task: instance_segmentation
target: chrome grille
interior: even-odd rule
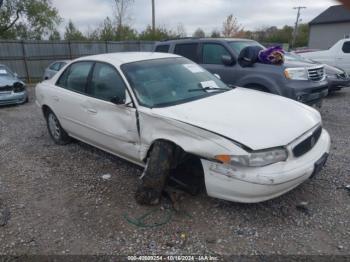
[[[13,86],[2,86],[4,87],[0,87],[0,92],[9,92],[13,91]]]
[[[296,146],[293,149],[293,153],[295,157],[299,157],[305,154],[311,150],[315,145],[318,141],[322,133],[322,128],[320,125],[313,133],[313,134],[301,142]]]
[[[308,76],[310,80],[315,81],[320,81],[324,80],[325,76],[325,72],[324,67],[318,67],[316,68],[312,68],[308,69]]]

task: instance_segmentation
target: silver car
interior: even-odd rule
[[[17,75],[18,74],[13,73],[7,66],[3,65],[0,64],[0,105],[4,105],[21,104],[27,102],[28,102],[28,92],[27,94],[25,83],[20,80]]]
[[[69,62],[69,60],[64,60],[60,61],[56,61],[49,65],[47,69],[46,69],[44,73],[43,80],[47,80],[52,78],[55,74]]]

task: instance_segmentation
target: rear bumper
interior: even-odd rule
[[[25,89],[25,91],[17,93],[12,92],[10,93],[0,93],[0,106],[5,105],[13,105],[25,103],[28,97],[27,91]]]
[[[207,192],[209,196],[222,199],[236,202],[251,203],[255,203],[265,201],[279,196],[293,189],[305,181],[313,175],[315,170],[315,165],[324,155],[329,153],[330,147],[330,138],[327,131],[323,130],[321,137],[313,149],[301,157],[297,158],[291,157],[286,162],[282,162],[267,166],[258,168],[237,167],[217,163],[206,160],[202,160],[203,168],[205,175],[205,181]]]

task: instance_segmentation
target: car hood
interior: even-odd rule
[[[291,68],[304,67],[306,68],[311,67],[315,67],[316,63],[313,63],[305,61],[293,61],[287,60],[284,62],[284,66],[287,68]],[[320,63],[319,66],[322,66]]]
[[[12,86],[13,84],[17,82],[21,82],[22,84],[22,81],[16,78],[9,76],[0,76],[0,87],[8,86]]]
[[[152,109],[152,113],[159,116],[172,119],[186,123],[215,133],[238,142],[254,150],[259,150],[287,145],[321,122],[320,114],[312,108],[295,101],[279,96],[242,88],[237,88],[231,91],[215,95],[192,102],[164,108],[156,108]]]

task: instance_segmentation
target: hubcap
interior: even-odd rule
[[[57,118],[51,113],[50,113],[48,118],[49,128],[51,135],[57,140],[59,140],[61,135],[60,130],[59,124]]]

